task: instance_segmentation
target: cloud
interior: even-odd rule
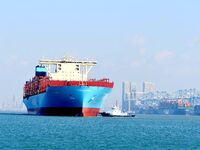
[[[144,55],[146,52],[146,48],[143,47],[139,49],[139,53],[140,55]]]
[[[131,67],[135,68],[141,66],[142,62],[138,60],[134,60],[131,64]]]
[[[194,37],[189,41],[186,43],[186,47],[189,48],[200,48],[200,37],[196,36],[197,37]]]
[[[144,36],[140,34],[136,34],[136,36],[135,34],[132,40],[133,45],[137,47],[143,47],[144,46],[146,42],[146,38]]]
[[[165,50],[166,51],[161,51],[156,54],[155,56],[155,60],[157,61],[161,61],[165,60],[170,59],[176,56],[176,54],[175,53],[171,51]]]
[[[11,63],[15,64],[17,62],[18,58],[18,56],[14,55],[12,55],[8,57],[8,61]]]
[[[29,64],[30,63],[26,60],[20,60],[19,64],[22,66],[28,66]]]
[[[194,61],[194,58],[191,57],[190,53],[183,53],[179,56],[181,61],[181,62],[190,63]]]
[[[132,68],[136,68],[146,65],[146,59],[142,58],[144,59],[136,59],[131,62],[130,65]]]
[[[147,47],[146,49],[147,39],[144,35],[140,34],[137,34],[133,36],[132,40],[132,44],[138,51],[140,55],[145,55],[146,53]]]
[[[29,63],[29,61],[23,58],[18,57],[20,56],[15,55],[11,55],[7,58],[6,63],[6,64],[13,65],[27,66]]]

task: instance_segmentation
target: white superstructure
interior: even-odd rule
[[[75,81],[87,81],[88,79],[88,74],[92,67],[96,65],[98,63],[95,61],[87,61],[89,60],[83,61],[77,60],[71,57],[65,57],[61,60],[54,60],[44,59],[39,61],[40,65],[45,66],[45,67],[47,70],[48,76],[53,80],[58,80]]]

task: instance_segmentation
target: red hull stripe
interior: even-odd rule
[[[84,82],[80,81],[62,81],[50,80],[49,82],[49,86],[97,86],[102,87],[113,88],[114,83],[113,82],[97,81],[82,81]]]
[[[99,113],[100,109],[96,108],[83,108],[82,111],[84,117],[88,117],[97,116]]]
[[[109,80],[107,79],[96,80],[82,81],[66,81],[54,80],[50,80],[49,77],[34,77],[31,81],[27,81],[24,87],[24,93],[23,97],[25,97],[29,96],[34,95],[45,92],[48,86],[95,86],[100,87],[113,88],[114,84],[113,82],[109,82]]]

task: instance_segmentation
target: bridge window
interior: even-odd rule
[[[57,65],[56,64],[54,65],[50,65],[50,72],[52,73],[56,73],[57,71]]]

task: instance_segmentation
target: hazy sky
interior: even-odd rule
[[[177,89],[192,88],[200,89],[200,21],[199,17],[200,13],[200,1],[196,0],[167,0],[163,1],[159,0],[120,0],[101,0],[97,1],[91,0],[75,0],[71,1],[63,0],[28,0],[12,0],[0,1],[0,48],[1,52],[0,59],[0,65],[1,69],[0,78],[0,92],[0,101],[12,99],[13,95],[21,101],[23,93],[23,86],[25,81],[30,79],[34,74],[34,68],[40,58],[59,58],[66,54],[81,58],[92,58],[98,61],[98,65],[91,71],[91,76],[97,78],[108,77],[115,82],[115,87],[109,98],[110,101],[121,100],[121,81],[136,81],[140,91],[142,81],[150,81],[155,82],[158,90],[165,90],[172,91]]]

